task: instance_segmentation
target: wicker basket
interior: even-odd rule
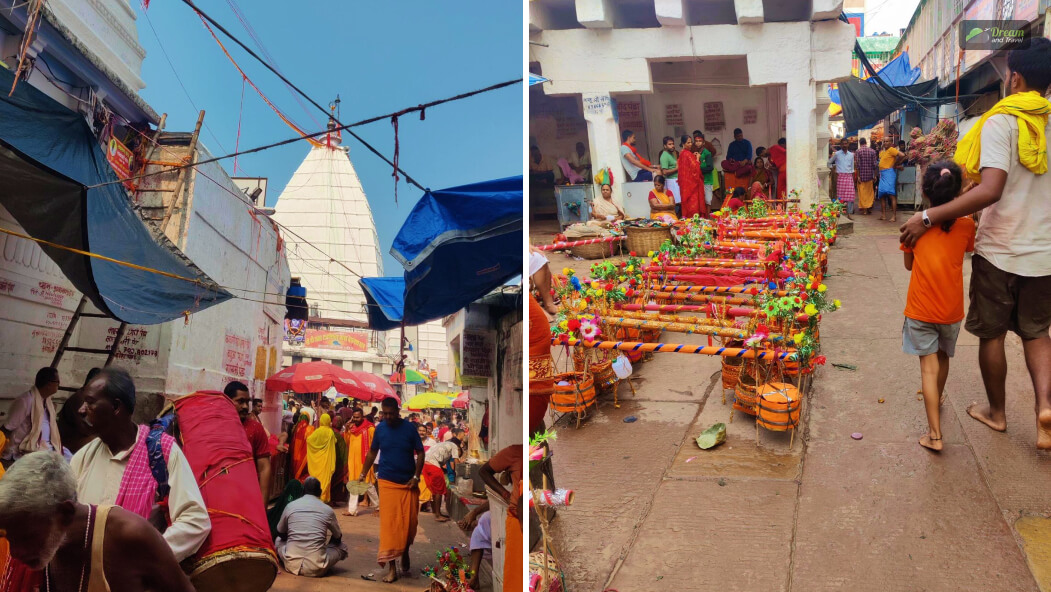
[[[570,412],[583,413],[589,407],[596,404],[596,393],[592,376],[586,372],[581,373],[574,372],[555,375],[556,384],[550,402],[551,408],[560,413],[566,413]],[[556,383],[566,381],[568,385],[560,386]]]
[[[735,388],[738,382],[742,367],[745,359],[734,357],[722,357],[722,385],[723,389],[731,389]]]
[[[616,383],[618,379],[612,368],[612,360],[606,360],[601,362],[591,365],[590,369],[597,389],[604,394],[610,392]]]
[[[643,228],[631,227],[625,228],[626,240],[624,241],[629,252],[634,252],[640,256],[645,256],[648,252],[659,250],[666,240],[670,240],[672,236],[670,227],[647,227]]]
[[[547,578],[548,584],[546,592],[564,592],[563,583],[563,575],[553,555],[547,555]],[[529,557],[529,566],[530,584],[536,586],[537,592],[545,592],[540,589],[540,574],[544,571],[544,556],[543,552],[532,552]]]
[[[613,241],[611,242],[601,242],[571,247],[570,252],[573,256],[588,260],[594,259],[607,258],[612,256],[615,248],[621,241]]]
[[[757,414],[757,395],[759,386],[756,378],[751,375],[746,373],[742,373],[735,387],[735,400],[733,404],[733,408],[753,416]]]

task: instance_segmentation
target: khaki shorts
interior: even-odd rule
[[[1051,322],[1051,276],[1029,277],[1016,275],[999,269],[976,253],[972,258],[972,273],[969,291],[970,303],[965,325],[967,331],[982,339],[998,338],[1011,330],[1024,339],[1034,339],[1047,335]]]

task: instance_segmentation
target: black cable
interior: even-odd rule
[[[87,188],[94,188],[172,172],[186,168],[190,168],[246,154],[250,154],[300,141],[304,139],[313,138],[386,119],[398,117],[411,112],[420,111],[442,104],[459,100],[522,82],[521,78],[499,83],[480,89],[463,93],[450,97],[433,101],[391,113],[372,117],[352,123],[310,134],[300,135],[270,144],[235,152],[205,160],[176,166],[168,167],[158,171],[89,186]],[[425,187],[420,189],[426,191]]]
[[[73,90],[87,88],[84,86],[78,86],[72,83],[66,81],[56,75],[50,66],[44,58],[44,53],[40,53],[37,57],[38,60],[42,62],[48,71],[55,80],[64,84],[70,87],[70,90]]]
[[[192,8],[200,17],[205,19],[273,73],[327,116],[332,118],[337,124],[346,129],[333,113],[320,105],[242,42],[234,36],[214,19],[196,6],[192,0],[183,0],[183,2]],[[421,190],[426,191],[425,187],[416,182],[412,177],[363,139],[352,131],[347,131],[350,135],[377,156],[405,177],[406,181]]]

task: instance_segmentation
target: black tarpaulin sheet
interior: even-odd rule
[[[878,122],[891,113],[904,106],[906,101],[881,85],[855,79],[838,84],[844,118],[845,128],[849,130],[858,130]],[[937,88],[937,80],[932,80],[908,86],[896,87],[895,90],[914,97],[930,96]]]

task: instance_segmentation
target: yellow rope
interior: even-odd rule
[[[124,261],[98,254],[58,244],[0,227],[0,233],[2,233],[36,242],[40,244],[109,262],[128,267],[138,270],[156,274],[192,283],[205,288],[211,289],[212,288],[200,280],[186,277]]]

